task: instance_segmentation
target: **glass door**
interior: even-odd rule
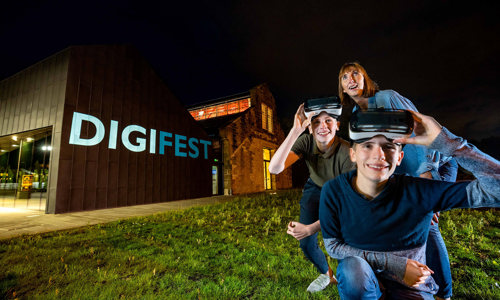
[[[51,146],[51,139],[52,127],[0,137],[0,207],[35,210],[45,211]]]

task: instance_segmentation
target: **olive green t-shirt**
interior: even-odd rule
[[[349,146],[348,142],[339,137],[336,136],[332,147],[325,153],[321,153],[318,148],[312,134],[302,134],[297,140],[292,147],[291,150],[305,160],[307,166],[309,171],[310,177],[315,184],[322,187],[325,182],[336,177],[336,176],[354,169],[356,165],[350,160],[349,151],[350,146]]]

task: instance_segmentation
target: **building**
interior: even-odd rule
[[[135,48],[127,46],[73,46],[60,52],[0,82],[0,207],[22,207],[39,209],[49,213],[59,213],[144,204],[208,196],[212,194],[211,174],[213,158],[212,141],[198,122],[194,120],[188,112],[157,75]]]
[[[268,168],[271,157],[284,139],[284,134],[277,117],[275,100],[267,85],[261,84],[244,93],[217,99],[187,107],[193,118],[199,122],[210,136],[214,153],[214,164],[212,168],[213,183],[212,190],[213,194],[241,194],[291,188],[292,184],[291,170],[287,169],[277,176],[269,173]]]

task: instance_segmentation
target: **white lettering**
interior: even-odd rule
[[[163,131],[159,131],[158,144],[157,143],[157,129],[150,129],[149,138],[149,153],[155,154],[157,146],[159,149],[158,154],[165,155],[165,147],[173,147],[174,155],[178,157],[185,157],[198,158],[200,155],[200,144],[203,145],[203,155],[204,159],[208,159],[208,146],[212,144],[210,141],[194,138],[189,138],[186,136]],[[74,145],[91,146],[97,145],[104,139],[105,133],[105,128],[103,123],[96,117],[82,113],[74,112],[72,122],[69,139],[69,143]],[[123,130],[121,134],[121,143],[129,150],[135,152],[141,152],[146,150],[147,144],[147,129],[138,125],[128,125]],[[119,121],[111,120],[110,122],[108,148],[113,149],[117,149],[117,144],[119,128]],[[82,138],[81,135],[83,121],[86,121],[94,125],[96,129],[96,135],[90,138]],[[137,137],[133,144],[130,140],[130,136],[132,132],[138,132],[145,137]],[[174,136],[174,141],[170,140]]]
[[[136,131],[146,135],[146,129],[140,126],[136,125],[130,125],[126,127],[125,127],[122,133],[122,142],[125,147],[131,151],[136,152],[141,152],[145,150],[146,148],[146,139],[144,138],[137,138],[135,142],[139,144],[138,145],[134,145],[130,142],[129,137],[130,133]]]
[[[72,123],[69,140],[70,144],[78,145],[91,146],[99,144],[103,140],[105,133],[105,129],[104,125],[100,120],[93,116],[81,113],[74,112],[73,116]],[[93,124],[96,128],[96,133],[94,137],[87,139],[80,137],[81,133],[82,123],[83,121],[87,121]]]

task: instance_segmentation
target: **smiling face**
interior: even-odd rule
[[[350,150],[351,160],[357,164],[357,175],[359,180],[358,183],[363,185],[367,183],[378,184],[385,182],[394,172],[396,166],[400,165],[404,155],[400,145],[393,143],[385,138],[384,136],[375,136],[369,140],[361,143],[356,143]],[[362,189],[364,187],[357,186]]]
[[[353,67],[346,69],[344,73],[341,77],[341,81],[343,92],[350,96],[351,98],[355,99],[355,97],[359,97],[363,94],[364,84],[364,77],[362,73],[357,69]]]
[[[338,121],[334,118],[322,111],[318,116],[314,117],[311,123],[312,134],[317,142],[321,144],[328,144],[332,142],[338,129]]]

